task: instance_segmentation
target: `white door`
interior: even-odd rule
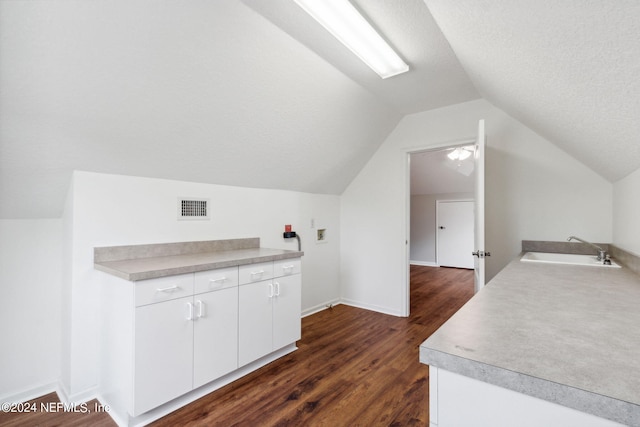
[[[195,320],[194,325],[194,356],[193,387],[197,388],[238,368],[238,286],[201,294],[195,296],[194,301]]]
[[[295,342],[301,338],[301,278],[300,274],[280,277],[274,280],[275,292],[275,296],[273,300],[273,351]]]
[[[134,417],[192,390],[193,360],[193,298],[189,296],[183,298],[137,307],[135,312],[134,399]]]
[[[263,281],[239,286],[239,338],[238,367],[243,366],[271,352],[272,350],[272,336],[273,330],[272,321],[272,302],[275,292],[272,281]]]
[[[485,130],[485,124],[484,120],[479,120],[477,140],[475,147],[474,159],[475,163],[474,169],[475,177],[475,186],[474,195],[475,203],[474,246],[474,277],[475,293],[484,287],[485,281],[485,256],[490,256],[489,252],[485,252],[485,232],[484,227],[485,223],[484,218],[485,208],[484,203],[485,169],[485,149],[486,145]]]
[[[474,249],[474,203],[470,200],[460,201],[437,201],[436,205],[437,227],[437,263],[441,266],[473,269],[475,264],[472,253]]]

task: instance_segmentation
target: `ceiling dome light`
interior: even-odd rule
[[[471,155],[471,151],[467,150],[466,147],[464,148],[457,148],[450,152],[447,156],[450,159],[454,161],[461,161],[466,159],[470,157]]]

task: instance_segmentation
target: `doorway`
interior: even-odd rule
[[[408,152],[409,171],[408,208],[409,215],[408,222],[408,233],[409,239],[407,253],[409,262],[408,269],[412,265],[435,267],[441,265],[438,259],[438,222],[448,215],[437,217],[437,202],[467,201],[473,205],[475,180],[473,155],[461,158],[452,154],[454,150],[463,148],[472,153],[475,140],[466,140],[433,148]],[[473,268],[472,248],[458,251],[462,257],[468,256],[470,263],[463,263],[469,268]],[[473,215],[471,225],[471,236],[473,236]],[[409,294],[406,301],[410,305]]]

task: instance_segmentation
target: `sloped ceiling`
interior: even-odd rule
[[[455,0],[425,0],[433,16],[474,84],[484,98],[516,118],[607,179],[613,182],[640,168],[640,3],[636,0]]]
[[[308,34],[281,29],[254,3],[237,0],[15,0],[0,3],[0,218],[60,218],[72,171],[80,170],[242,186],[340,194],[388,135],[405,113],[442,106],[480,97],[421,1],[411,0],[398,9],[398,3],[381,0],[362,0],[362,10],[368,12],[412,66],[412,72],[383,81],[336,41],[331,39],[308,17],[301,18],[299,8],[292,1],[266,0],[267,10],[279,8],[289,21],[309,30]]]
[[[246,4],[317,54],[402,115],[429,110],[478,98],[478,94],[422,0],[349,0],[375,27],[410,66],[411,71],[383,81],[338,41],[291,0],[241,0]]]
[[[474,163],[473,156],[461,161],[453,161],[446,156],[453,150],[446,149],[444,150],[428,151],[416,153],[412,153],[410,157],[410,191],[411,195],[428,195],[450,193],[473,193],[475,180],[473,175]]]
[[[59,218],[73,169],[242,186],[340,194],[404,115],[483,97],[516,118],[612,182],[640,167],[640,3],[635,0],[526,0],[352,0],[407,61],[412,71],[383,81],[288,0],[0,0],[0,218]]]

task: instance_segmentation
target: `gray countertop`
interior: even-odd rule
[[[208,252],[183,254],[170,256],[159,256],[144,258],[94,262],[94,268],[127,280],[136,281],[173,275],[255,263],[300,257],[305,254],[300,251],[260,248],[223,250]]]
[[[430,365],[629,425],[640,425],[640,288],[640,277],[627,269],[529,263],[521,262],[518,258],[512,262],[425,342],[420,346],[420,362]]]

